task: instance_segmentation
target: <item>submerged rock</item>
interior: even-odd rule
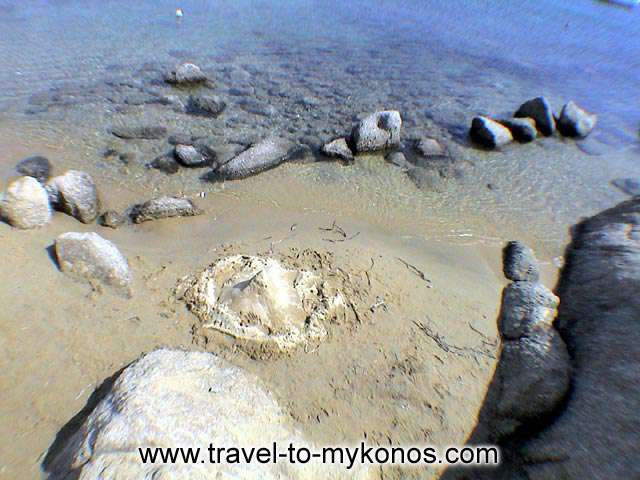
[[[441,193],[446,190],[446,178],[441,175],[437,169],[429,169],[421,167],[413,167],[413,166],[407,170],[407,175],[414,183],[417,187],[423,190]]]
[[[38,180],[41,184],[45,184],[49,178],[51,173],[51,164],[47,158],[40,156],[34,156],[21,160],[16,166],[16,171],[22,175],[32,177]]]
[[[55,207],[74,217],[83,223],[90,223],[94,221],[99,213],[100,204],[97,189],[91,176],[84,172],[73,170],[69,170],[62,175],[52,178],[48,183],[50,195],[55,198]]]
[[[291,145],[287,140],[271,138],[256,144],[247,149],[219,168],[216,172],[218,176],[223,179],[241,179],[264,171],[277,166],[287,160],[289,150]]]
[[[614,186],[629,195],[634,196],[640,195],[640,179],[626,178],[622,178],[620,179],[616,179],[611,182]]]
[[[517,118],[530,118],[534,120],[536,125],[537,130],[546,136],[551,136],[554,132],[556,128],[555,120],[551,106],[544,97],[538,97],[528,101],[521,105],[514,115]]]
[[[407,160],[405,155],[401,152],[393,152],[386,156],[387,161],[395,165],[404,169],[410,169],[415,167]]]
[[[486,147],[493,148],[498,148],[512,142],[513,138],[511,133],[508,128],[493,120],[482,116],[478,116],[473,119],[470,131],[470,136],[472,140]]]
[[[357,152],[365,152],[381,150],[396,147],[400,144],[400,140],[402,121],[399,111],[379,111],[363,119],[353,130],[352,135],[352,144]]]
[[[165,80],[169,83],[179,85],[184,85],[204,83],[208,81],[207,77],[198,66],[192,63],[182,63],[165,75]]]
[[[509,129],[514,139],[520,142],[526,143],[535,140],[537,137],[537,133],[535,121],[531,118],[513,118],[509,119],[500,120],[499,123],[500,123]]]
[[[565,136],[571,137],[586,138],[593,129],[597,122],[597,115],[589,113],[582,109],[574,102],[570,101],[563,107],[557,126],[560,133]]]
[[[323,145],[321,150],[327,157],[337,158],[349,161],[353,160],[354,158],[353,154],[345,138],[339,138],[327,143]]]
[[[220,115],[226,108],[226,103],[218,95],[193,95],[189,97],[189,101],[187,107],[187,112],[196,115],[216,117]]]
[[[98,282],[124,290],[128,291],[131,285],[132,278],[128,263],[126,259],[114,244],[95,233],[80,233],[71,232],[60,235],[56,240],[55,245],[56,254],[61,271],[73,277]]]
[[[165,138],[168,130],[162,126],[138,125],[123,125],[121,126],[111,126],[111,133],[115,136],[124,139],[144,139],[148,140]]]
[[[170,175],[178,172],[180,168],[180,164],[176,160],[174,154],[163,154],[154,159],[149,165],[152,168],[162,171],[162,172]]]
[[[3,217],[14,227],[22,229],[31,229],[43,226],[50,222],[52,214],[48,196],[46,191],[39,181],[32,177],[26,176],[17,179],[10,183],[6,192],[0,202],[0,209]]]
[[[290,421],[273,396],[254,376],[210,353],[161,349],[148,354],[127,367],[111,385],[106,395],[93,409],[78,429],[61,446],[55,457],[48,459],[45,469],[49,479],[80,478],[87,480],[110,479],[182,479],[186,480],[251,479],[333,480],[373,478],[373,472],[363,466],[347,470],[341,465],[323,465],[319,462],[291,465],[281,459],[277,462],[227,462],[209,463],[206,448],[209,444],[230,448],[270,446],[274,444],[314,449],[302,436],[290,427]],[[137,447],[149,446],[174,449],[178,445],[183,448],[202,449],[201,454],[206,454],[208,462],[142,463]]]
[[[103,226],[115,229],[118,228],[126,223],[125,217],[119,213],[113,210],[109,210],[102,214],[100,218],[99,223]]]
[[[209,165],[210,161],[203,156],[194,146],[188,145],[176,145],[175,150],[175,156],[180,163],[186,167],[203,167]]]
[[[506,246],[503,253],[503,271],[505,276],[509,279],[515,281],[530,281],[535,282],[539,280],[539,267],[538,262],[532,250],[521,242],[517,241],[511,241]]]
[[[131,216],[134,223],[141,223],[146,221],[181,216],[195,216],[203,213],[191,200],[186,198],[170,197],[166,196],[150,200],[139,206],[133,209]]]

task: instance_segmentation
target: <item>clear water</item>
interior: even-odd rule
[[[209,136],[221,145],[234,141],[249,141],[274,133],[296,140],[309,135],[324,140],[347,133],[358,115],[382,108],[399,108],[405,121],[405,139],[431,135],[446,143],[465,170],[464,180],[448,182],[442,192],[418,190],[402,173],[379,158],[362,159],[349,169],[333,163],[285,167],[233,187],[259,197],[283,198],[285,190],[323,195],[330,208],[355,210],[375,222],[428,225],[419,234],[440,237],[501,239],[519,234],[559,249],[571,222],[625,198],[608,184],[613,178],[640,176],[639,126],[640,122],[640,9],[621,8],[600,1],[446,0],[275,0],[141,0],[136,2],[116,0],[0,0],[0,135],[5,152],[0,171],[8,179],[18,151],[55,149],[59,165],[81,167],[107,181],[132,191],[194,192],[222,188],[201,182],[202,172],[187,171],[171,178],[143,166],[169,147],[164,141],[121,142],[109,135],[109,125],[134,121],[168,125],[169,131]],[[467,143],[466,132],[471,118],[478,113],[505,115],[513,112],[522,101],[544,93],[558,109],[570,98],[600,115],[598,129],[583,143],[549,138],[530,145],[515,145],[499,153],[479,151]],[[136,95],[171,93],[171,88],[158,82],[162,71],[182,60],[195,61],[209,73],[229,106],[221,118],[207,121],[177,113],[162,105],[126,105]],[[136,160],[125,166],[102,157],[99,152],[110,147],[133,152]],[[248,98],[273,112],[268,116],[247,112],[241,105]],[[185,17],[177,22],[174,13],[177,7],[184,9]]]

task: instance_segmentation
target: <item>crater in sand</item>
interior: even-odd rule
[[[181,288],[184,292],[183,298],[189,308],[200,320],[200,328],[216,330],[237,339],[252,352],[273,353],[292,351],[298,347],[316,344],[327,336],[329,324],[354,323],[361,320],[354,304],[367,290],[362,286],[354,284],[349,275],[334,267],[332,254],[308,250],[300,251],[294,250],[278,257],[255,255],[231,255],[220,258],[198,274],[183,281]]]

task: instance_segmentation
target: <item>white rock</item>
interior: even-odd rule
[[[12,226],[23,229],[31,229],[43,226],[50,221],[52,213],[47,192],[41,184],[35,178],[29,177],[20,177],[9,185],[2,202],[2,214]]]
[[[280,449],[287,448],[290,443],[298,447],[313,447],[288,426],[288,420],[270,393],[251,375],[211,354],[162,349],[150,353],[126,368],[74,435],[67,441],[47,468],[50,479],[77,478],[81,480],[154,479],[199,480],[238,479],[363,479],[372,477],[369,469],[358,468],[348,471],[343,467],[313,463],[305,465],[289,465],[282,459],[276,464],[261,464],[257,462],[237,464],[226,463],[210,464],[207,449],[210,443],[217,447],[271,447],[275,441]],[[144,464],[140,460],[138,446],[199,448],[206,463]]]
[[[132,277],[127,260],[114,244],[95,233],[80,233],[71,232],[60,235],[56,240],[55,247],[57,257],[61,271],[73,277],[91,280],[96,280],[111,286],[128,291],[131,285]]]
[[[168,83],[183,84],[189,84],[202,83],[207,81],[207,77],[198,66],[192,63],[184,63],[179,65],[173,70],[166,75],[166,80]]]
[[[400,137],[402,122],[399,111],[381,111],[373,114],[362,120],[354,129],[352,133],[352,142],[357,152],[363,152],[381,150],[398,146],[400,143]]]
[[[62,175],[52,178],[47,185],[47,189],[51,198],[59,209],[85,223],[90,223],[94,221],[99,213],[100,204],[97,189],[91,176],[84,172],[73,170],[69,170]]]

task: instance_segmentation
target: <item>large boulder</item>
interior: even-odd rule
[[[131,216],[134,223],[142,223],[146,221],[168,218],[179,216],[184,217],[195,216],[203,213],[190,199],[179,197],[173,197],[165,196],[159,198],[153,199],[133,208]]]
[[[219,178],[224,179],[239,179],[247,177],[275,167],[287,160],[289,151],[292,145],[289,141],[283,139],[273,138],[268,139],[253,145],[223,165],[216,171]]]
[[[588,112],[582,109],[574,102],[570,101],[563,107],[557,126],[560,133],[565,136],[571,137],[586,138],[593,129],[597,122],[597,115]]]
[[[382,150],[399,146],[402,123],[401,117],[399,111],[380,111],[368,116],[361,121],[352,131],[352,144],[357,152],[365,152]]]
[[[0,204],[2,215],[12,226],[22,229],[31,229],[43,226],[51,220],[52,213],[47,192],[43,186],[34,178],[28,176],[19,178],[10,183],[5,194]]]
[[[536,125],[537,130],[546,136],[550,136],[555,132],[556,126],[555,120],[552,109],[548,101],[543,97],[537,97],[526,102],[521,105],[514,115],[517,118],[530,118],[534,120]]]
[[[95,233],[83,233],[69,232],[59,236],[55,243],[55,252],[61,271],[73,277],[101,283],[121,290],[129,293],[132,277],[127,260],[114,244]]]
[[[100,204],[98,193],[94,182],[91,176],[84,172],[74,170],[70,170],[62,175],[52,178],[47,185],[51,195],[54,199],[53,203],[55,207],[68,214],[76,218],[83,223],[90,223],[94,221],[99,214]]]
[[[281,458],[274,462],[209,463],[208,446],[230,448],[272,447],[275,442],[282,453],[291,444],[298,448],[314,448],[289,426],[290,422],[272,395],[255,377],[209,353],[190,352],[162,349],[146,355],[125,369],[115,381],[108,392],[74,433],[61,445],[55,456],[50,455],[45,462],[45,470],[50,480],[77,478],[85,480],[146,479],[216,480],[221,479],[349,479],[373,477],[373,469],[359,468],[348,470],[342,466],[323,465],[319,462],[291,465]],[[198,461],[190,463],[180,461],[169,463],[142,463],[138,447],[185,448],[200,449]]]

